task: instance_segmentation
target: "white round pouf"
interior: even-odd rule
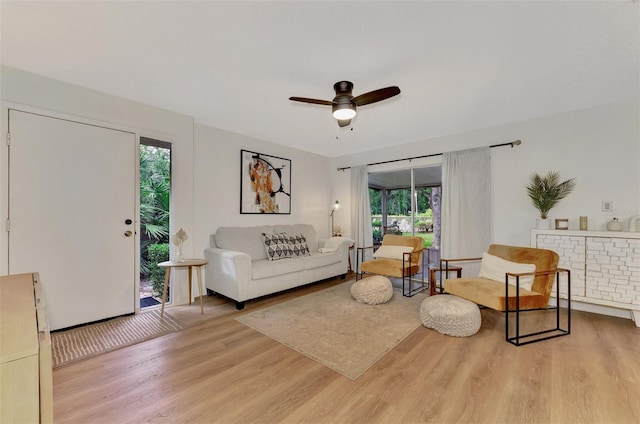
[[[387,302],[393,297],[393,287],[391,281],[385,276],[374,276],[368,277],[354,283],[351,287],[351,295],[357,302],[372,305],[382,304]]]
[[[428,328],[434,329],[442,334],[459,337],[465,337],[473,335],[478,332],[481,325],[481,315],[478,306],[474,303],[456,296],[450,295],[437,295],[426,298],[422,303],[420,309],[420,319],[423,325]]]

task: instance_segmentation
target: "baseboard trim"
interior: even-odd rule
[[[640,328],[640,311],[617,308],[572,300],[571,305],[572,309],[577,310],[622,318],[633,320],[636,326]],[[556,298],[549,298],[549,304],[556,307]],[[560,299],[560,307],[566,307],[566,299]]]

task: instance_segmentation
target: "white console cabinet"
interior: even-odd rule
[[[571,270],[571,300],[579,302],[611,308],[628,310],[637,326],[640,326],[640,232],[608,232],[551,230],[531,230],[531,246],[555,251],[560,257],[559,266]],[[561,298],[567,299],[566,284],[561,284]]]

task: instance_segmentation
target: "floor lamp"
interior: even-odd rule
[[[336,211],[340,207],[339,202],[337,199],[332,207],[330,215],[331,221],[331,228],[330,230],[332,238],[334,235],[334,215]]]

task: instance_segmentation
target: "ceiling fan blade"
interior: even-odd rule
[[[332,106],[332,101],[322,100],[309,98],[299,97],[290,97],[289,100],[294,101],[307,103],[323,105]]]
[[[360,95],[353,98],[354,103],[358,106],[366,105],[372,103],[380,101],[397,95],[402,91],[396,86],[392,86],[365,93]]]
[[[350,125],[351,121],[351,119],[346,119],[348,120],[337,120],[338,122],[339,127],[344,127]]]

